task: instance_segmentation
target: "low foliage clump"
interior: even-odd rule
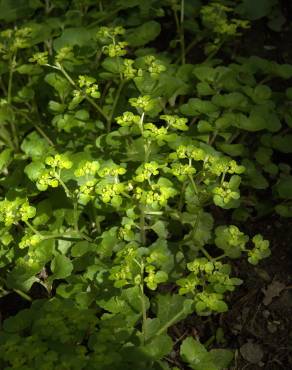
[[[190,336],[176,344],[168,329],[191,315],[207,316],[228,311],[228,294],[243,282],[232,271],[232,260],[242,258],[254,265],[270,255],[269,242],[260,235],[247,235],[243,222],[275,210],[284,217],[292,216],[290,166],[275,160],[274,152],[291,153],[292,96],[288,83],[292,76],[292,66],[273,62],[257,57],[237,58],[227,63],[215,58],[216,53],[228,50],[229,46],[250,24],[224,2],[213,2],[206,6],[188,1],[138,1],[115,1],[103,7],[102,2],[73,1],[70,8],[66,1],[27,2],[25,11],[15,3],[1,2],[0,10],[7,12],[7,29],[0,32],[0,83],[4,96],[0,102],[1,129],[0,134],[0,258],[2,295],[14,291],[31,301],[31,288],[35,284],[45,288],[46,298],[33,301],[32,306],[5,321],[0,342],[0,363],[3,369],[77,370],[82,369],[176,369],[170,356],[180,345],[180,359],[196,370],[219,370],[227,367],[234,355],[227,349],[209,349]],[[172,15],[176,22],[176,29],[162,51],[156,41],[172,24]],[[188,56],[194,46],[202,41],[201,60],[189,64]],[[271,82],[275,79],[287,84],[286,91],[273,90]],[[264,191],[273,195],[265,202],[262,197]]]

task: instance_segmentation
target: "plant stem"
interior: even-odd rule
[[[77,199],[75,199],[73,200],[73,204],[74,220],[74,229],[77,234],[79,232],[78,221],[78,203]]]
[[[116,107],[120,97],[121,92],[126,82],[124,79],[119,85],[117,90],[115,98],[113,103],[111,112],[108,118],[107,125],[107,132],[109,133],[111,131],[111,127],[112,121],[115,111]]]
[[[196,194],[197,196],[198,194],[198,190],[194,180],[192,176],[191,175],[187,176],[189,177],[191,183]]]
[[[142,313],[142,329],[143,337],[142,335],[143,341],[143,345],[145,344],[147,335],[146,334],[146,327],[147,315],[145,303],[144,294],[144,289],[143,284],[144,283],[140,284],[141,297]]]
[[[55,173],[55,176],[60,183],[63,188],[65,192],[67,197],[70,198],[72,198],[72,196],[69,189],[68,188],[61,178],[60,175],[61,174]]]
[[[185,64],[186,60],[185,55],[185,45],[184,28],[184,0],[181,0],[181,4],[180,21],[180,35],[181,53],[181,58],[182,64]]]
[[[205,256],[209,261],[213,261],[214,260],[213,258],[202,245],[200,248],[200,249]]]
[[[16,59],[16,54],[13,54],[12,58],[10,59],[9,72],[8,88],[7,93],[7,100],[8,104],[11,104],[12,94],[12,90],[13,76]]]
[[[146,334],[146,328],[147,314],[144,296],[144,262],[142,261],[140,265],[141,270],[140,275],[141,273],[141,283],[139,284],[140,292],[141,294],[140,295],[142,314],[142,342],[143,346],[145,344],[147,335]]]
[[[214,261],[217,261],[222,259],[226,257],[226,254],[223,254],[217,257],[213,258]]]
[[[116,7],[113,11],[109,12],[103,17],[91,23],[89,27],[90,28],[94,27],[99,24],[103,22],[108,19],[114,19],[114,16],[120,11],[124,9],[124,7],[122,6],[120,7]]]
[[[218,132],[218,130],[215,130],[214,134],[213,135],[210,139],[209,141],[209,145],[211,145],[212,146],[217,136]]]
[[[162,334],[173,324],[177,321],[184,312],[184,309],[183,309],[180,311],[171,319],[156,332],[155,336],[158,336]]]
[[[69,241],[80,241],[85,239],[80,235],[80,237],[77,237],[67,236],[63,234],[54,234],[50,235],[42,235],[44,240],[55,239],[57,239]]]
[[[33,227],[29,221],[24,221],[24,223],[28,226],[31,231],[33,231],[33,233],[37,235],[40,235],[43,236],[39,233],[41,232],[39,232]]]
[[[187,185],[187,181],[184,181],[182,185],[181,192],[180,191],[180,196],[178,204],[178,211],[181,212],[184,204],[183,203],[185,190]]]
[[[145,221],[145,214],[143,206],[141,206],[140,209],[140,223],[139,228],[140,226],[140,232],[141,244],[144,246],[146,243],[146,238]]]
[[[178,34],[181,54],[179,58],[178,56],[177,63],[180,59],[182,64],[185,64],[186,54],[185,47],[184,28],[184,0],[181,0],[180,13],[180,20],[178,17],[177,11],[178,10],[174,9],[174,17],[177,30],[177,34]]]
[[[52,141],[38,124],[34,122],[34,120],[29,117],[27,113],[20,111],[16,112],[22,115],[22,116],[26,118],[28,122],[32,124],[34,127],[40,134],[48,143],[50,146],[55,147],[55,145]]]
[[[23,298],[26,300],[31,302],[32,300],[32,298],[28,295],[20,290],[16,289],[12,289]]]
[[[12,91],[13,79],[14,69],[16,61],[16,54],[15,52],[10,60],[9,67],[9,77],[8,81],[7,98],[7,102],[10,106],[11,105],[12,97]],[[10,123],[12,135],[16,150],[18,151],[19,147],[19,143],[17,131],[15,126],[14,117],[14,115],[11,121],[10,119]]]
[[[86,96],[85,95],[85,100],[87,100],[100,114],[107,122],[109,119],[109,118],[99,105],[93,101],[90,97]]]
[[[48,143],[50,146],[55,147],[55,145],[52,141],[46,134],[38,124],[34,123],[33,124],[33,125],[35,128],[40,134]]]

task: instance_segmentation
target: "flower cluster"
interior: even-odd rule
[[[154,106],[154,99],[153,99],[148,95],[143,95],[145,96],[140,96],[137,98],[130,98],[129,101],[130,105],[136,108],[137,108],[138,111],[147,112],[152,110]]]
[[[180,117],[176,115],[161,115],[160,118],[161,119],[167,122],[167,125],[172,128],[182,131],[187,131],[189,128],[186,124],[188,120],[187,119],[187,118]]]
[[[120,126],[127,126],[125,127],[131,126],[135,124],[138,124],[141,118],[139,116],[127,111],[128,112],[124,112],[122,116],[115,117],[117,122]]]
[[[269,241],[263,239],[262,235],[258,234],[252,238],[252,242],[254,243],[254,248],[250,250],[248,250],[248,260],[251,264],[256,265],[261,260],[270,256],[271,252],[269,246]]]
[[[99,90],[98,84],[96,84],[96,79],[93,77],[84,75],[80,75],[78,80],[78,84],[84,93],[84,94],[96,99],[100,98],[101,95]]]
[[[224,251],[225,255],[231,258],[236,258],[240,257],[242,251],[246,251],[245,246],[249,239],[249,237],[240,231],[235,225],[231,225],[227,226],[223,225],[219,226],[215,229],[215,243],[218,247]]]
[[[243,282],[239,279],[230,277],[231,269],[229,265],[216,261],[210,261],[204,257],[202,258],[198,258],[187,264],[187,268],[191,273],[186,277],[178,280],[177,283],[180,288],[178,293],[182,295],[192,293],[194,296],[196,311],[200,314],[212,313],[211,311],[223,312],[228,308],[223,300],[223,294],[227,291],[233,291],[237,285]]]
[[[27,199],[18,197],[11,201],[7,199],[5,199],[0,202],[0,222],[4,222],[5,226],[10,226],[19,221],[27,221],[35,216],[36,212],[36,208],[30,205]]]

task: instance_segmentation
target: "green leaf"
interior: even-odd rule
[[[150,21],[149,21],[138,27],[130,29],[126,34],[125,38],[128,43],[133,47],[143,46],[153,40],[160,34],[161,28],[160,24],[154,20]]]
[[[180,349],[180,354],[183,360],[193,366],[198,365],[206,358],[207,351],[205,347],[198,341],[192,338],[193,337],[187,337],[182,343]],[[194,368],[196,367],[191,367]]]
[[[195,116],[199,114],[199,113],[208,114],[212,113],[217,112],[218,109],[216,105],[209,101],[196,98],[190,98],[187,103],[182,105],[180,108],[180,112],[183,114],[190,116]]]
[[[106,57],[101,64],[103,68],[107,71],[115,74],[119,74],[121,69],[121,67],[123,64],[123,59],[119,57],[112,58],[110,57]]]
[[[61,99],[63,100],[68,96],[71,91],[71,86],[69,82],[63,77],[56,73],[52,72],[53,73],[50,73],[45,76],[45,81],[55,89],[58,93]]]
[[[247,180],[249,185],[256,189],[266,189],[269,185],[268,181],[266,179],[259,168],[255,166],[254,162],[251,161],[247,159],[243,159],[242,164],[245,168],[246,169],[244,175]]]
[[[19,258],[14,268],[8,273],[6,281],[8,288],[13,289],[18,289],[25,292],[28,292],[35,281],[36,283],[37,279],[36,274],[40,272],[43,266],[38,260],[30,261],[24,260],[23,258]]]
[[[280,216],[289,218],[292,217],[292,202],[288,202],[290,203],[285,203],[279,204],[275,206],[275,210]]]
[[[53,259],[51,263],[51,269],[53,273],[53,277],[50,277],[51,280],[56,279],[62,279],[67,277],[71,274],[73,269],[73,265],[69,258],[63,255],[59,254],[58,253]]]
[[[141,5],[141,0],[118,0],[117,2],[117,6],[122,7],[124,9],[135,7]]]
[[[230,364],[234,356],[233,352],[229,350],[223,349],[214,349],[209,352],[209,356],[213,363],[216,364],[219,369],[227,368]]]
[[[180,348],[180,354],[183,360],[188,363],[191,368],[195,370],[221,370],[227,367],[230,363],[233,357],[233,353],[230,351],[222,349],[216,349],[209,352],[207,350],[200,342],[196,340],[191,337],[187,337],[183,342]]]
[[[173,345],[171,338],[167,335],[165,334],[161,334],[161,335],[154,337],[149,343],[145,345],[140,347],[141,352],[143,353],[155,361],[159,360],[171,352]]]
[[[33,14],[34,10],[43,6],[41,2],[37,0],[1,0],[0,3],[0,20],[2,20],[8,23],[8,22],[12,22],[20,18],[27,17],[28,17]]]
[[[11,161],[13,154],[12,150],[8,148],[6,149],[4,149],[0,154],[0,172],[8,166],[10,161]]]
[[[42,68],[38,65],[30,64],[23,64],[16,68],[16,71],[21,74],[34,75],[40,74],[42,72]]]
[[[266,85],[259,85],[255,87],[254,92],[252,97],[255,102],[260,104],[261,103],[269,99],[270,99],[271,95],[272,95],[272,91],[270,87]]]
[[[235,122],[235,126],[241,129],[249,131],[254,132],[266,129],[271,132],[276,132],[281,128],[281,124],[278,115],[267,105],[259,105],[253,107],[250,112],[249,118],[238,122]]]
[[[246,110],[249,105],[247,98],[242,94],[238,92],[231,92],[233,93],[218,95],[214,95],[211,102],[220,107],[241,110]]]
[[[159,318],[161,326],[159,331],[166,331],[168,327],[169,327],[182,320],[188,316],[193,310],[192,306],[193,304],[193,300],[187,299],[181,296],[177,295],[172,295],[169,294],[165,295],[158,295],[157,300],[157,317]]]
[[[96,245],[92,243],[90,243],[86,241],[81,241],[76,243],[75,243],[71,249],[71,253],[72,257],[80,257],[89,252],[94,252],[96,249]]]
[[[49,154],[49,144],[34,131],[26,137],[23,141],[21,145],[21,148],[25,154],[33,159],[38,159],[44,156]]]
[[[24,170],[25,173],[31,181],[36,181],[42,173],[45,168],[45,166],[43,162],[37,161],[35,162],[33,162],[26,166]]]
[[[157,234],[159,238],[166,239],[168,234],[168,233],[165,222],[158,220],[155,224],[151,226],[152,230]]]
[[[256,20],[266,16],[270,13],[274,5],[277,4],[277,0],[259,0],[255,1],[251,0],[242,0],[242,3],[237,7],[237,11],[241,14],[248,18],[250,20]]]
[[[100,258],[106,258],[111,256],[114,248],[116,245],[118,241],[117,232],[117,227],[113,227],[103,232],[101,238],[102,236],[102,240],[101,242],[96,248],[97,253],[102,257]]]
[[[247,148],[242,144],[234,144],[222,143],[218,143],[217,146],[222,151],[230,156],[243,156],[247,154]]]
[[[81,46],[86,46],[91,44],[92,42],[92,34],[84,27],[77,27],[73,28],[68,28],[63,31],[62,35],[54,40],[54,49],[57,51],[64,47],[72,47],[76,45]]]
[[[215,238],[215,243],[217,247],[223,250],[225,254],[231,258],[240,258],[241,252],[245,250],[245,246],[249,239],[249,237],[240,231],[235,225],[231,225],[227,226],[226,225],[223,225],[216,227],[215,232],[216,237]]]
[[[210,83],[214,82],[217,74],[216,69],[212,67],[204,65],[197,65],[199,66],[195,66],[193,70],[193,74],[196,76],[199,81]]]
[[[286,176],[288,177],[281,178],[276,186],[277,191],[280,197],[284,199],[292,199],[292,176]]]
[[[281,135],[273,136],[272,141],[272,147],[276,149],[283,153],[292,153],[292,134],[284,134],[286,135]]]

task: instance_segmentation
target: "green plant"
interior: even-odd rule
[[[27,300],[33,300],[31,289],[35,283],[45,288],[46,299],[34,301],[31,307],[4,322],[4,337],[0,342],[0,363],[4,369],[171,369],[169,356],[175,341],[168,330],[190,315],[206,316],[228,311],[228,294],[243,282],[232,274],[232,261],[246,254],[249,262],[254,265],[270,254],[268,241],[258,234],[249,239],[240,222],[265,213],[274,207],[283,216],[291,216],[290,166],[273,162],[273,151],[290,153],[290,134],[283,136],[291,126],[290,90],[274,92],[268,84],[274,77],[289,80],[292,76],[292,67],[253,57],[224,65],[213,56],[238,35],[238,29],[247,27],[247,21],[227,17],[231,10],[217,1],[205,6],[187,1],[114,1],[112,5],[87,1],[62,1],[30,2],[23,0],[26,11],[16,2],[0,2],[0,18],[6,8],[8,22],[17,21],[18,27],[7,26],[0,34],[1,43],[0,86],[5,96],[0,103],[0,264],[3,295],[15,291]],[[232,352],[221,349],[207,349],[191,337],[181,343],[181,357],[192,369],[224,369],[232,360]],[[205,28],[199,32],[199,41],[212,39],[206,62],[188,63],[188,54],[197,41],[186,45],[191,26],[201,17]],[[159,17],[174,15],[177,35],[167,50],[159,50],[154,40],[162,33]],[[261,190],[270,187],[275,195],[271,204],[258,201]],[[213,19],[210,12],[214,7],[223,12],[224,18]],[[222,210],[227,219],[216,219],[214,210]],[[177,42],[180,46],[174,54],[172,48]],[[107,23],[114,16],[115,22]]]

